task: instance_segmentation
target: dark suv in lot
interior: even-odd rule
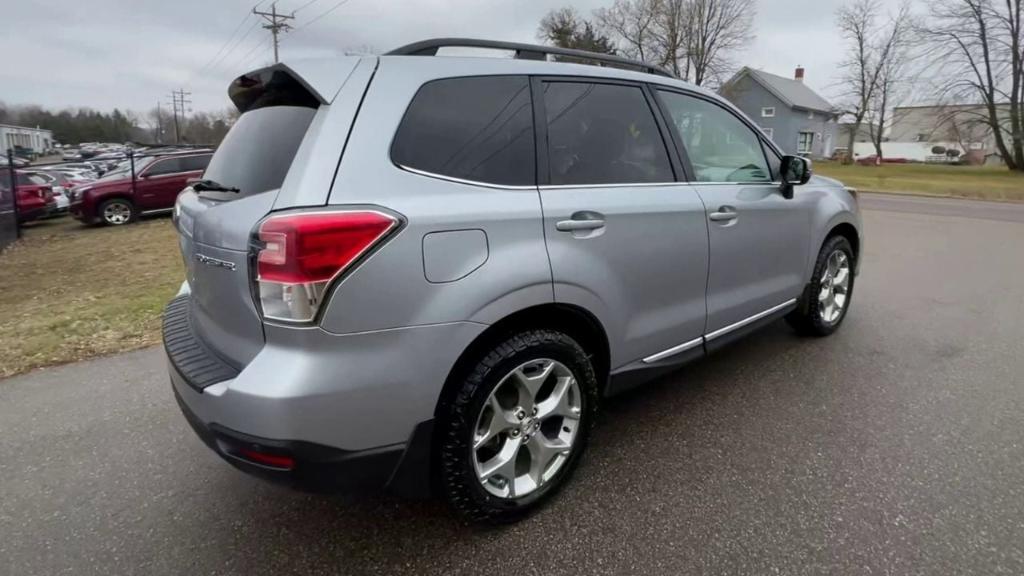
[[[133,181],[130,168],[109,173],[99,180],[72,190],[70,211],[73,216],[84,223],[100,223],[108,225],[122,225],[134,221],[138,215],[171,211],[174,206],[177,196],[187,185],[189,180],[200,177],[211,159],[212,152],[143,157],[135,161],[136,176]]]

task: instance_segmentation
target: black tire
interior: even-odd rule
[[[130,200],[123,198],[113,198],[102,203],[99,208],[98,215],[99,220],[102,225],[115,226],[124,225],[135,221],[137,214],[134,205]],[[119,208],[118,213],[124,215],[119,217],[113,217],[107,211],[112,208]]]
[[[568,480],[584,452],[597,408],[598,386],[594,369],[588,355],[577,342],[565,334],[554,330],[538,329],[514,334],[482,353],[480,359],[466,371],[453,398],[440,412],[438,442],[436,455],[441,493],[455,510],[474,521],[498,524],[516,521],[536,509],[553,496]],[[507,374],[520,365],[535,359],[550,359],[561,363],[571,371],[579,386],[582,403],[579,423],[571,452],[554,476],[530,493],[518,498],[505,498],[493,495],[482,486],[474,468],[472,444],[479,416],[492,392]]]
[[[834,236],[827,239],[820,251],[816,260],[810,283],[808,284],[796,310],[786,316],[787,322],[799,333],[803,335],[820,337],[829,335],[836,331],[842,323],[849,310],[854,292],[855,278],[853,271],[856,267],[856,256],[848,239],[842,236]],[[839,317],[834,321],[828,323],[823,316],[819,301],[817,296],[821,290],[821,279],[829,257],[836,249],[844,252],[850,263],[850,274],[846,301],[842,308]]]

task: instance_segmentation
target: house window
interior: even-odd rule
[[[809,154],[812,150],[814,138],[814,132],[800,132],[798,136],[797,153],[800,154]]]
[[[761,130],[765,136],[769,139],[773,139],[774,133],[773,128],[767,127],[760,127]]]
[[[761,111],[761,115],[766,118],[775,116],[775,111],[776,111],[775,107],[764,107]]]

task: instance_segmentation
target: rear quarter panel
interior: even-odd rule
[[[432,79],[494,73],[493,60],[463,61],[454,69],[442,58],[404,58],[382,58],[355,121],[330,194],[329,203],[384,207],[403,215],[404,228],[336,287],[320,325],[329,332],[344,333],[460,321],[490,324],[519,309],[552,301],[551,273],[544,241],[540,200],[536,187],[504,188],[458,183],[406,171],[393,164],[390,158],[391,141],[411,99],[422,84]],[[468,250],[430,257],[466,258],[466,262],[448,262],[446,268],[472,270],[467,276],[448,282],[430,282],[424,268],[424,236],[432,233],[467,229],[480,230],[486,235],[487,255],[482,265],[477,251]]]

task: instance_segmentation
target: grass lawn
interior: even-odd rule
[[[157,218],[120,228],[96,228],[83,226],[69,217],[26,225],[22,239],[0,253],[0,378],[39,367],[152,345],[160,342],[160,316],[163,306],[176,292],[184,277],[183,266],[177,246],[176,235],[169,218]]]
[[[842,165],[834,162],[815,162],[814,169],[817,173],[840,180],[847,185],[862,191],[909,193],[923,195],[1024,202],[1024,174],[1015,173],[1005,168],[919,164],[890,164],[879,166]]]

